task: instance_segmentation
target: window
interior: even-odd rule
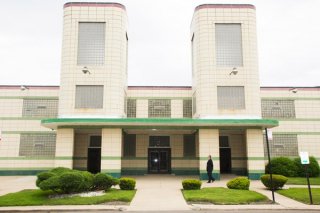
[[[136,99],[127,99],[127,117],[130,118],[135,118],[136,116]]]
[[[298,156],[298,142],[297,135],[295,134],[283,134],[279,135],[277,134],[273,134],[273,140],[269,141],[269,145],[271,157],[293,157]],[[264,133],[264,154],[266,158],[267,156],[266,137]]]
[[[216,51],[216,62],[217,66],[232,67],[242,66],[243,64],[242,51],[242,41],[241,28],[241,24],[215,24],[215,29]]]
[[[244,87],[242,86],[219,86],[217,87],[218,105],[218,109],[245,109],[245,104]]]
[[[184,135],[183,148],[184,153],[184,157],[194,157],[196,156],[196,152],[195,148],[196,150],[195,134],[191,134],[189,135]]]
[[[262,110],[262,117],[267,118],[294,118],[296,117],[295,112],[295,107],[294,100],[262,100],[261,104]]]
[[[170,136],[150,136],[149,139],[149,146],[152,147],[170,147]]]
[[[90,136],[90,139],[89,148],[100,148],[101,146],[101,136]]]
[[[192,114],[194,115],[196,112],[196,93],[194,93],[192,97]]]
[[[79,24],[78,35],[78,56],[77,61],[78,65],[103,65],[105,60],[105,23],[89,22],[80,22]]]
[[[148,116],[151,117],[167,117],[167,118],[171,117],[171,100],[169,99],[150,99],[148,102]]]
[[[33,117],[46,118],[50,118],[57,117],[58,109],[58,100],[44,99],[24,99],[23,102],[23,109],[22,116],[25,117]]]
[[[219,136],[219,147],[222,148],[229,147],[229,140],[228,136]]]
[[[126,157],[135,157],[136,155],[136,135],[134,134],[124,134],[123,152],[123,156]]]
[[[101,85],[94,85],[89,86],[81,85],[77,85],[76,88],[76,93],[75,98],[76,96],[75,104],[75,108],[103,108],[103,86]]]
[[[192,116],[192,100],[183,100],[183,117],[186,118],[191,118]]]
[[[39,157],[43,156],[48,157],[53,157],[55,156],[56,136],[55,134],[48,134],[42,133],[44,134],[20,134],[20,135],[19,156],[34,157]]]

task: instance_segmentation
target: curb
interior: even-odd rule
[[[33,206],[13,207],[0,207],[0,212],[30,212],[57,211],[64,211],[68,212],[68,211],[72,212],[77,211],[81,212],[100,211],[125,211],[127,210],[127,206],[115,206],[95,205],[67,205],[69,206],[63,205],[65,206]]]

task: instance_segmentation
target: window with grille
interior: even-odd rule
[[[267,118],[294,118],[296,117],[295,112],[295,105],[294,100],[262,100],[261,103],[262,113],[262,117]]]
[[[23,102],[23,109],[22,116],[25,117],[33,117],[46,118],[50,118],[57,117],[58,111],[58,100],[46,99],[24,99]]]
[[[56,140],[56,135],[54,134],[20,134],[20,135],[19,156],[34,157],[42,157],[40,156],[47,157],[53,157],[55,156]]]
[[[227,136],[219,136],[219,147],[222,148],[229,147],[229,137]]]
[[[183,148],[184,153],[184,157],[195,157],[196,155],[196,147],[195,134],[190,134],[188,135],[184,135]]]
[[[103,86],[101,85],[78,85],[76,86],[75,103],[75,108],[103,108]]]
[[[183,117],[186,118],[191,118],[192,116],[192,100],[183,100]]]
[[[215,24],[215,29],[216,51],[216,63],[218,66],[233,67],[242,66],[243,64],[242,47],[242,39],[241,24]]]
[[[170,147],[170,136],[150,136],[149,139],[149,146],[152,147]]]
[[[269,141],[269,143],[270,153],[271,157],[291,157],[298,156],[298,142],[297,135],[295,134],[280,134],[282,135],[273,134],[273,139]],[[264,154],[266,158],[267,156],[266,136],[264,135],[263,140],[264,138]]]
[[[78,49],[77,64],[86,66],[87,65],[103,65],[105,60],[105,23],[91,22],[79,22],[78,37]]]
[[[130,118],[135,118],[136,116],[136,99],[127,99],[127,117]]]
[[[124,134],[123,152],[123,156],[126,157],[135,157],[136,155],[136,135],[134,134]]]
[[[218,109],[245,109],[245,96],[244,87],[242,86],[219,86],[217,87],[218,105]]]
[[[171,100],[169,99],[152,99],[148,100],[148,117],[165,117],[170,118],[171,116]]]

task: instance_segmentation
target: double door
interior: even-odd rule
[[[149,148],[148,153],[148,172],[151,173],[157,174],[166,173],[170,173],[171,171],[171,149],[169,148]]]

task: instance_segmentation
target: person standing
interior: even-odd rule
[[[215,181],[215,180],[212,175],[213,169],[213,162],[211,158],[211,154],[210,156],[209,154],[206,168],[208,177],[208,182],[206,183],[210,183]]]

